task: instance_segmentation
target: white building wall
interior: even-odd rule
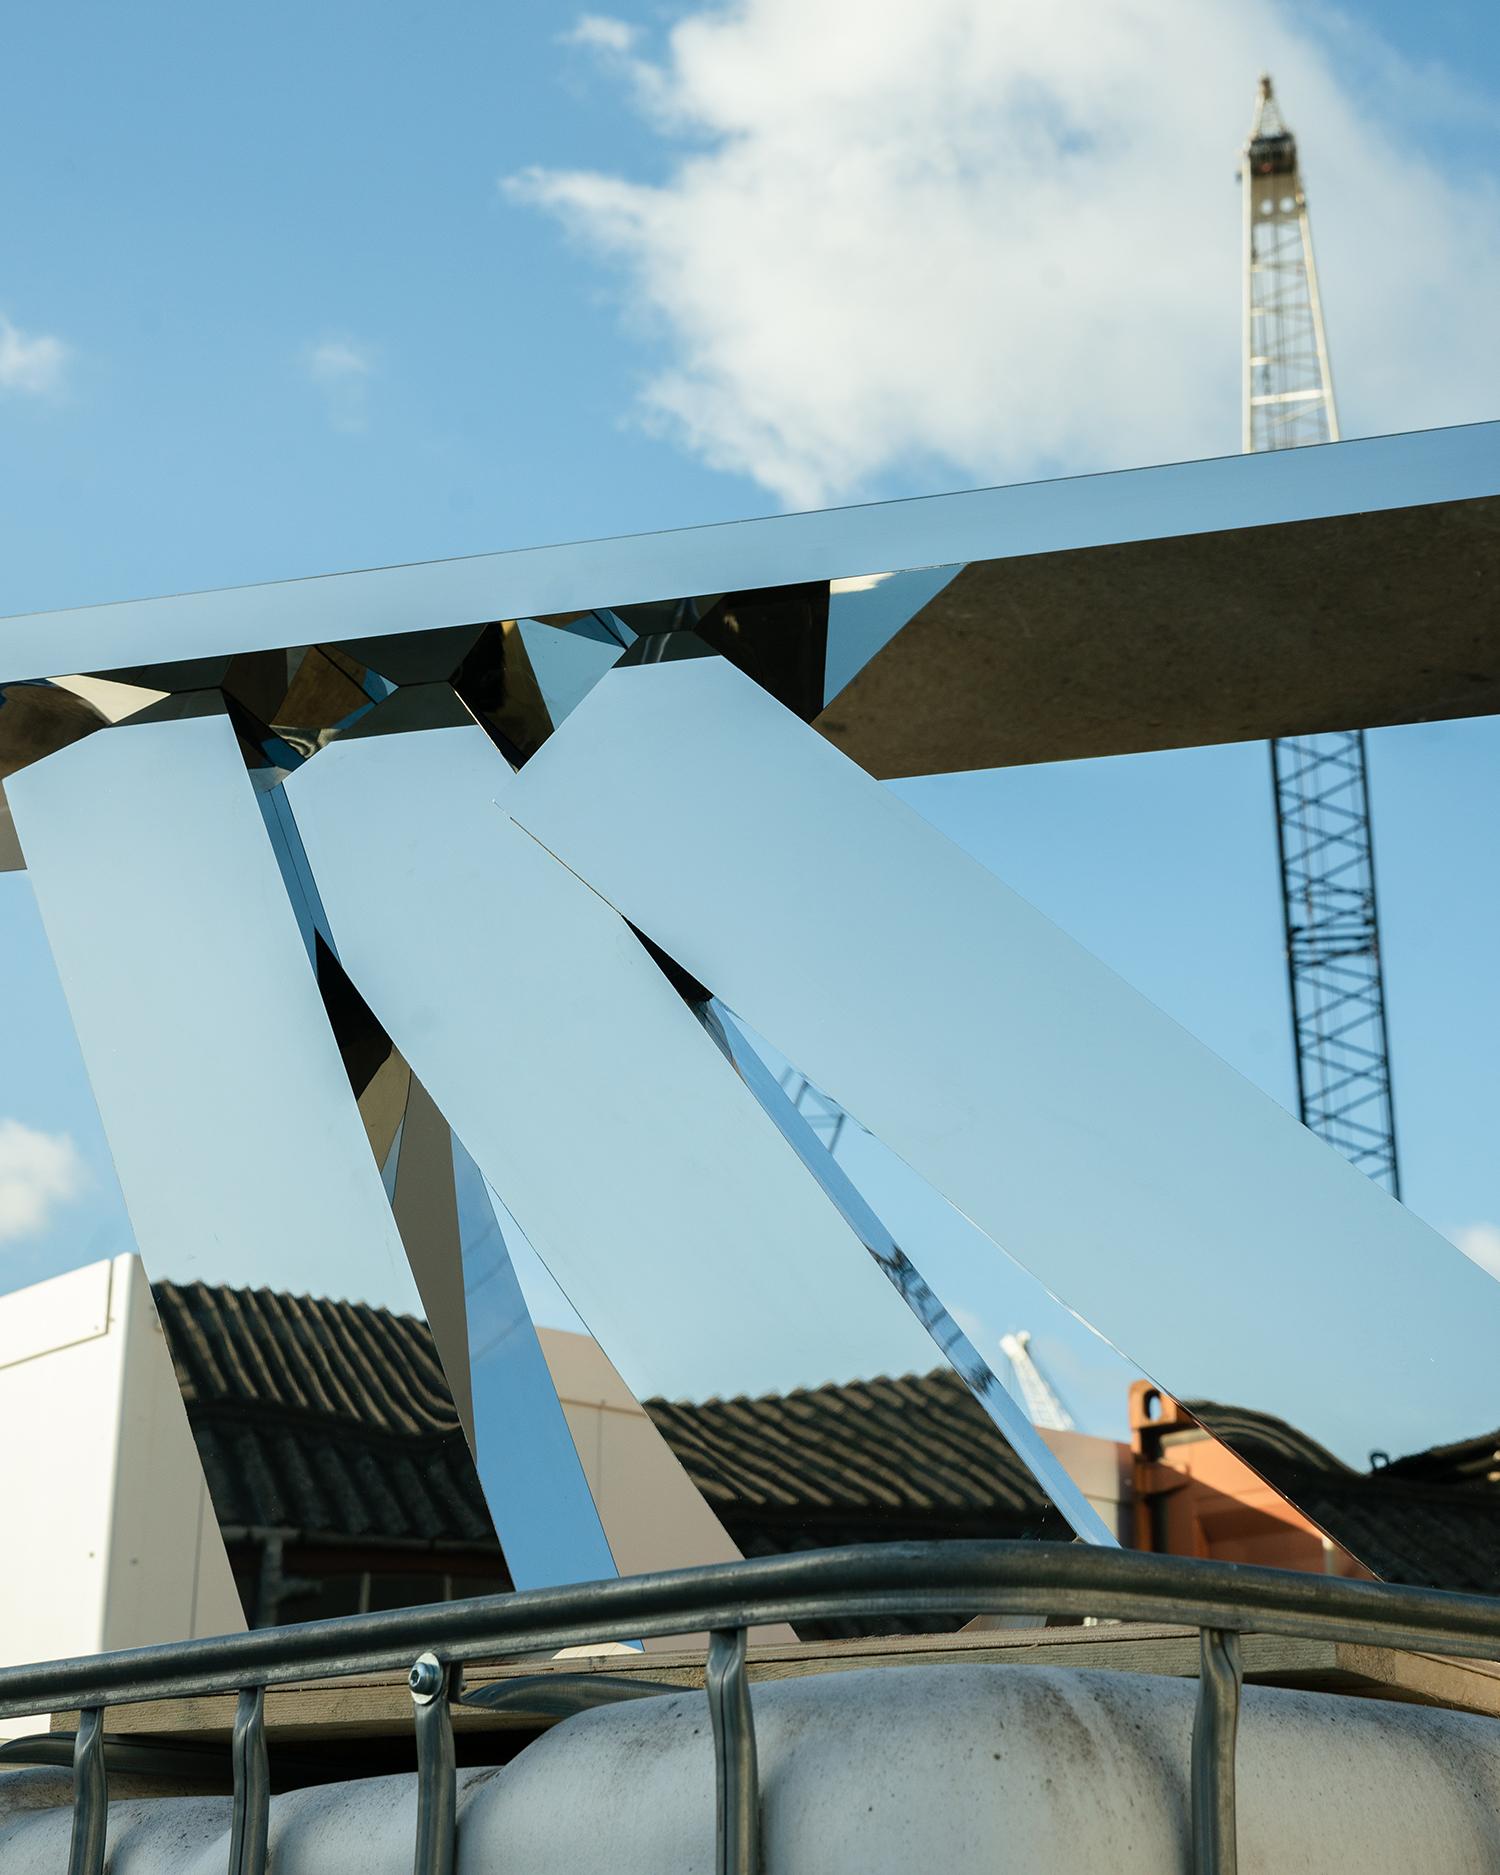
[[[110,1545],[104,1583],[103,1648],[135,1647],[153,1641],[243,1630],[245,1622],[159,1318],[140,1259],[130,1256],[115,1260],[116,1284],[123,1344]]]
[[[136,1256],[123,1254],[0,1298],[0,1492],[5,1534],[0,1580],[0,1663],[13,1664],[242,1629],[244,1620],[145,1273]],[[35,1721],[0,1721],[0,1734],[36,1729]]]

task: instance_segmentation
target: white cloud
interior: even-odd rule
[[[1303,150],[1346,433],[1404,429],[1497,414],[1500,362],[1491,331],[1500,284],[1500,195],[1494,176],[1442,174],[1419,154],[1425,118],[1455,115],[1463,81],[1415,68],[1340,16],[1259,0],[1232,9],[1183,0],[926,0],[740,0],[681,18],[655,61],[641,57],[637,29],[590,14],[570,37],[600,54],[651,124],[682,139],[669,178],[657,185],[596,171],[532,170],[504,182],[511,197],[543,207],[625,276],[628,315],[665,341],[668,358],[641,393],[644,419],[716,467],[747,472],[791,504],[952,478],[992,480],[1235,451],[1239,445],[1239,219],[1234,174],[1260,71],[1269,67]]]
[[[26,395],[46,395],[60,388],[69,353],[67,345],[57,337],[45,334],[33,335],[24,332],[0,314],[0,391]]]
[[[1465,1255],[1496,1278],[1500,1280],[1500,1226],[1489,1222],[1478,1222],[1452,1231],[1452,1240]]]
[[[588,14],[580,17],[569,31],[561,36],[563,43],[609,54],[622,55],[630,52],[638,38],[638,28],[614,17]]]
[[[329,338],[308,346],[304,354],[304,364],[308,375],[323,394],[329,419],[334,428],[347,433],[361,433],[369,426],[369,383],[377,368],[377,355],[372,347],[347,338]]]
[[[38,1234],[47,1228],[54,1208],[76,1197],[86,1184],[86,1169],[69,1134],[49,1134],[29,1127],[11,1118],[0,1121],[0,1242]]]

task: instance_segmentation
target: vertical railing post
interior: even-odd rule
[[[456,1826],[456,1774],[450,1698],[453,1690],[450,1670],[431,1652],[421,1655],[409,1671],[409,1686],[413,1703],[416,1741],[418,1792],[414,1875],[452,1875],[455,1858]]]
[[[95,1707],[80,1712],[73,1757],[74,1801],[68,1875],[103,1875],[108,1817],[108,1796],[104,1752],[104,1709]]]
[[[1236,1875],[1237,1855],[1235,1752],[1242,1683],[1240,1636],[1234,1631],[1204,1627],[1200,1632],[1200,1666],[1199,1691],[1192,1733],[1191,1768],[1191,1797],[1194,1875]]]
[[[715,1630],[710,1635],[706,1674],[706,1685],[716,1758],[716,1875],[758,1875],[760,1802],[755,1734],[745,1663],[746,1635],[744,1629]]]
[[[264,1726],[264,1688],[242,1689],[238,1697],[232,1736],[233,1788],[229,1875],[264,1875],[267,1857],[269,1812],[269,1772]]]

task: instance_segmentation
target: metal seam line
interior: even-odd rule
[[[1237,1857],[1235,1750],[1243,1681],[1239,1633],[1206,1626],[1200,1630],[1200,1675],[1191,1746],[1191,1802],[1194,1875],[1236,1875]]]
[[[711,1631],[704,1679],[715,1749],[716,1779],[716,1875],[755,1875],[759,1859],[759,1778],[753,1716],[745,1667],[746,1631],[741,1627]]]

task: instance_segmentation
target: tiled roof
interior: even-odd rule
[[[1050,1514],[1048,1500],[957,1375],[945,1368],[926,1375],[876,1379],[775,1395],[693,1403],[650,1400],[646,1407],[703,1494],[721,1517],[763,1521],[882,1520],[973,1523],[1001,1535],[998,1524],[1036,1527]]]
[[[478,1480],[425,1323],[369,1307],[256,1291],[163,1283],[154,1289],[221,1526],[284,1529],[309,1538],[463,1545],[495,1543]],[[691,1477],[746,1554],[916,1536],[1066,1536],[1043,1494],[957,1376],[944,1368],[926,1375],[875,1379],[751,1399],[644,1403]],[[1490,1435],[1402,1459],[1372,1473],[1355,1472],[1287,1423],[1252,1410],[1198,1404],[1254,1467],[1387,1580],[1500,1594],[1500,1438]]]
[[[281,1529],[306,1538],[447,1545],[494,1544],[494,1533],[470,1454],[426,1324],[363,1305],[327,1302],[275,1292],[163,1282],[152,1286],[221,1528]]]

